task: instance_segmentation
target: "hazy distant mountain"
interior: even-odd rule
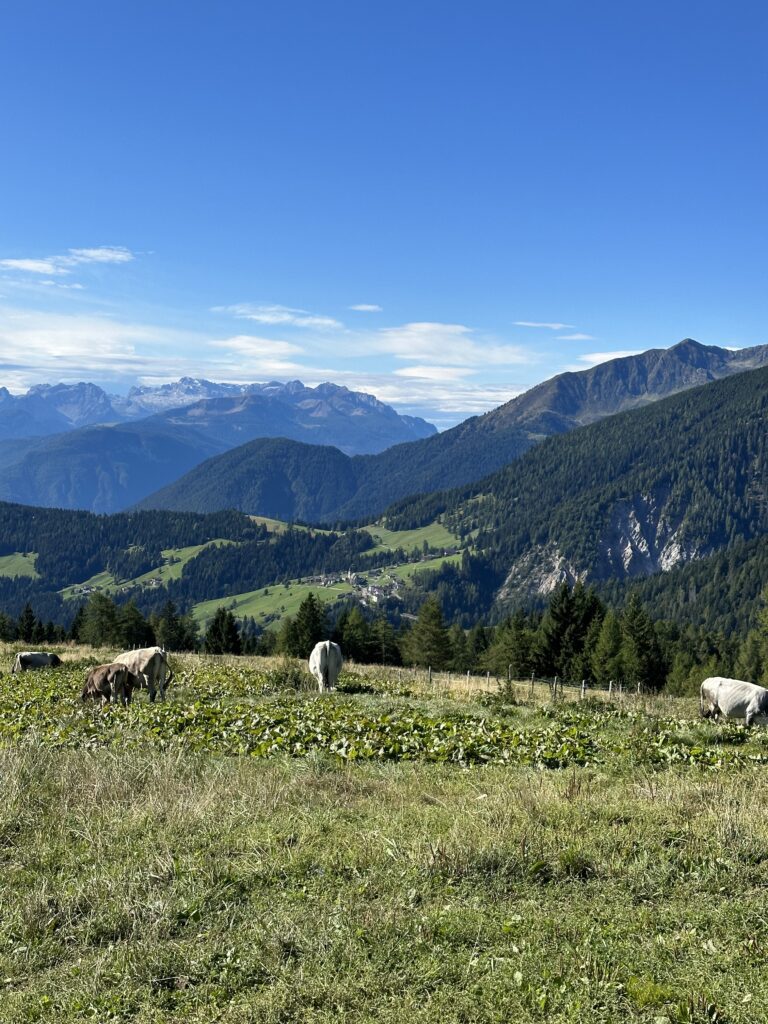
[[[311,490],[305,482],[315,477],[318,454],[297,446],[284,470],[291,480],[287,494],[304,494],[300,505],[282,511],[287,518],[350,519],[376,516],[398,499],[470,483],[516,460],[541,439],[665,397],[694,386],[768,363],[768,345],[734,352],[686,339],[672,348],[616,359],[583,371],[558,375],[483,416],[473,417],[435,436],[351,459],[340,477],[333,508],[325,500],[312,507]],[[264,498],[269,491],[252,478],[257,466],[264,466],[266,456],[258,441],[230,454],[221,464],[216,458],[141,502],[141,507],[208,512],[230,507],[253,513],[267,514],[265,505],[248,503],[258,495]],[[247,483],[239,478],[241,473],[249,477]]]
[[[312,444],[333,445],[349,455],[378,452],[393,445],[434,435],[437,428],[418,417],[402,416],[373,396],[328,383],[310,389],[297,380],[286,384],[250,385],[243,394],[212,397],[161,413],[157,419],[178,427],[190,427],[228,448],[258,437],[286,437]]]
[[[400,441],[433,433],[435,427],[415,417],[400,417],[393,409],[370,396],[328,383],[309,389],[296,380],[286,385],[257,385],[249,392],[204,399],[129,423],[96,426],[39,437],[21,436],[4,439],[0,428],[0,499],[48,507],[114,512],[127,507],[179,477],[204,460],[253,438],[283,436],[354,453],[378,451]],[[86,399],[92,387],[91,408],[96,416],[99,395],[108,396],[90,384],[71,387],[68,406],[61,398],[57,407],[44,404],[57,389],[39,389],[49,422],[61,423],[67,409],[72,425],[75,421],[76,394]],[[201,389],[205,392],[230,386],[188,380],[180,383],[188,398]],[[180,391],[169,385],[161,401],[180,398]],[[23,414],[33,408],[31,392],[28,402],[10,406]],[[87,414],[83,403],[80,417]],[[46,422],[40,414],[38,424]]]
[[[349,453],[375,452],[398,443],[426,437],[437,432],[433,425],[418,417],[402,415],[370,395],[326,382],[312,389],[299,381],[244,384],[229,384],[185,377],[171,384],[133,387],[125,397],[107,394],[101,387],[88,383],[33,386],[25,395],[13,396],[6,388],[0,387],[0,440],[47,436],[89,426],[130,422],[158,415],[166,416],[169,423],[192,426],[227,448],[258,436],[295,436],[315,443],[332,444]]]
[[[108,395],[97,385],[82,382],[74,385],[59,384],[55,385],[46,384],[33,386],[24,396],[12,396],[5,387],[0,387],[0,439],[8,439],[50,435],[86,426],[119,421],[122,417],[115,411]]]

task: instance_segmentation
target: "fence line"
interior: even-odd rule
[[[423,682],[429,690],[438,694],[444,690],[465,689],[467,693],[478,690],[490,691],[511,685],[527,688],[529,697],[533,698],[537,688],[546,687],[551,700],[564,699],[566,691],[577,693],[582,700],[593,693],[605,694],[611,697],[629,695],[642,695],[646,692],[640,684],[621,677],[603,684],[584,678],[580,680],[566,680],[557,675],[553,677],[538,676],[533,672],[528,680],[512,678],[511,666],[504,678],[489,671],[473,673],[470,669],[465,673],[448,670],[441,672],[434,670],[429,666],[423,668],[415,667],[397,668],[398,683],[402,683],[404,673],[415,683]]]

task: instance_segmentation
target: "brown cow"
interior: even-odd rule
[[[106,703],[119,698],[120,702],[124,705],[130,704],[133,689],[140,685],[141,680],[124,665],[117,663],[110,663],[94,667],[88,674],[81,696],[83,700],[90,698],[96,699],[100,698]]]

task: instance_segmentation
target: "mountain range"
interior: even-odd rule
[[[42,506],[113,512],[130,506],[145,495],[165,485],[209,457],[256,437],[282,436],[312,443],[331,445],[348,454],[377,452],[402,442],[434,435],[436,428],[419,417],[403,416],[374,397],[326,382],[312,389],[297,381],[246,386],[219,384],[185,378],[173,385],[133,389],[122,403],[92,384],[40,386],[17,398],[0,391],[0,499]]]
[[[388,507],[380,525],[392,539],[375,553],[381,565],[408,532],[440,526],[441,547],[452,534],[463,553],[433,573],[416,574],[401,608],[415,610],[426,591],[437,591],[448,618],[466,625],[542,599],[563,581],[596,584],[620,600],[619,586],[636,585],[652,596],[657,608],[743,630],[768,574],[768,366],[695,387],[547,438],[480,481],[401,499]],[[334,534],[297,529],[275,538],[263,536],[251,517],[235,511],[198,515],[182,511],[146,511],[113,517],[0,505],[0,552],[13,567],[22,552],[25,578],[17,582],[0,572],[0,594],[61,604],[60,588],[108,569],[118,578],[134,577],[157,565],[163,549],[229,538],[234,543],[189,553],[180,577],[167,583],[165,595],[181,602],[228,599],[239,592],[336,567],[359,569],[370,563],[373,541],[363,528]],[[198,498],[211,503],[240,497],[242,504],[269,502],[318,512],[330,520],[361,479],[349,470],[359,462],[330,446],[303,445],[280,438],[250,443],[214,459],[198,481]],[[82,554],[75,559],[65,537],[83,532]],[[165,594],[159,587],[140,599],[157,603]],[[114,532],[111,550],[104,542]]]
[[[473,417],[444,432],[374,454],[346,458],[315,446],[256,440],[207,461],[159,491],[137,502],[137,507],[205,512],[228,508],[286,519],[333,522],[377,516],[396,500],[418,493],[428,493],[473,482],[511,463],[548,435],[560,434],[633,408],[647,405],[684,390],[768,364],[768,345],[733,352],[687,339],[670,348],[615,359],[589,369],[558,375],[483,416]],[[335,491],[330,495],[327,482],[319,491],[317,480],[332,472]]]

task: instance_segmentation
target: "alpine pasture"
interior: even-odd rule
[[[83,704],[79,695],[89,666],[110,661],[115,651],[63,649],[61,668],[11,677],[12,648],[3,648],[0,695],[0,854],[4,889],[0,922],[0,1021],[238,1022],[664,1022],[754,1024],[766,1018],[768,935],[765,907],[768,821],[760,787],[768,762],[768,732],[700,720],[696,700],[596,695],[552,700],[546,687],[449,678],[346,665],[337,692],[319,695],[304,663],[284,659],[173,657],[174,682],[164,703],[150,704],[142,691],[129,708]]]

